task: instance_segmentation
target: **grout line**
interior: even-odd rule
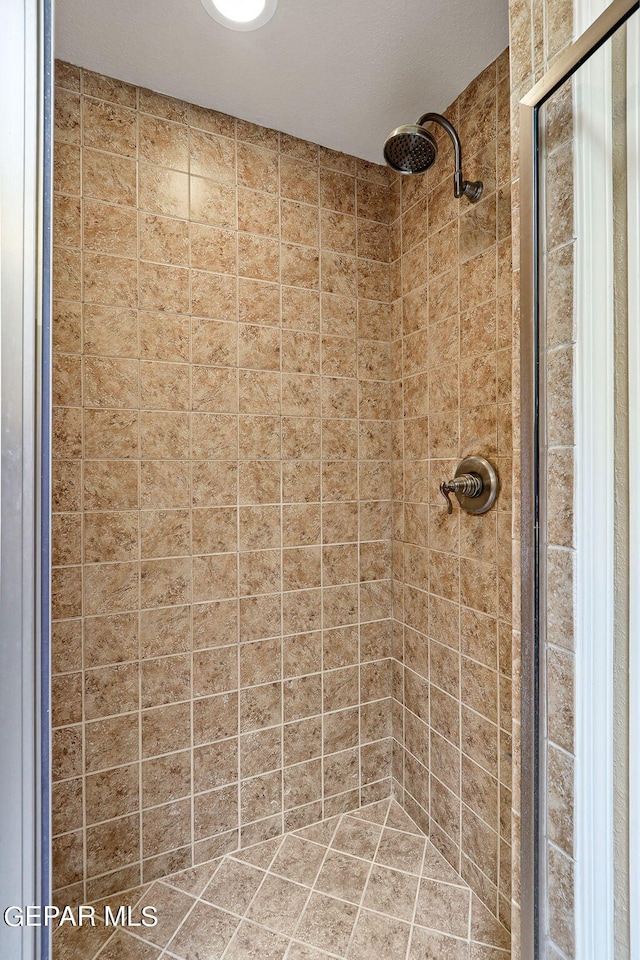
[[[294,939],[304,915],[310,902],[315,889],[315,885],[325,863],[333,840],[342,821],[342,816],[335,817],[335,825],[330,837],[327,842],[324,855],[317,870],[313,885],[309,888],[309,894],[300,913],[290,938]],[[324,844],[318,844],[320,847]]]
[[[238,919],[239,923],[248,919],[247,915],[258,894],[270,876],[281,876],[273,871],[273,864],[287,836],[297,836],[296,832],[279,838],[274,847],[270,861],[264,868],[242,861],[238,861],[246,864],[248,869],[256,870],[264,874],[256,891],[245,911],[242,915],[226,908],[220,907],[211,900],[205,899],[203,895],[210,882],[224,863],[234,859],[233,854],[226,854],[218,859],[217,867],[212,860],[213,870],[200,894],[195,895],[171,886],[168,878],[161,878],[154,882],[162,885],[194,900],[194,902],[180,923],[171,934],[167,946],[158,948],[162,951],[162,956],[169,955],[178,956],[169,950],[169,945],[195,908],[197,904],[201,903],[219,910]],[[309,895],[301,912],[290,939],[296,941],[295,935],[304,912],[313,893],[317,892],[316,887],[317,880],[320,875],[323,866],[330,851],[336,852],[331,845],[339,828],[349,814],[345,813],[335,818],[335,826],[326,844],[310,840],[306,841],[325,848],[325,853],[317,872],[313,885],[305,884],[283,877],[289,882],[303,889],[309,888]],[[375,859],[385,830],[396,830],[387,825],[393,805],[393,800],[379,802],[387,802],[388,805],[383,824],[372,824],[380,827],[380,833],[374,854],[372,859],[355,857],[351,854],[344,854],[362,862],[368,862],[370,866],[368,877],[363,889],[350,940],[351,941],[360,915],[364,907],[362,906],[371,872],[375,863]],[[413,918],[409,923],[412,931],[415,924],[415,918],[419,893],[419,885],[424,873],[424,863],[429,845],[429,841],[422,832],[420,836],[425,842],[424,848],[421,860],[421,868],[418,874],[400,870],[399,872],[411,876],[418,877],[418,885],[416,889],[416,899],[414,903]],[[448,881],[436,881],[442,885],[467,889],[471,896],[471,891],[468,884],[463,881],[459,884],[454,884]],[[154,884],[153,883],[142,890],[136,900],[134,906],[140,903],[149,893]],[[321,891],[323,895],[337,902],[344,903],[344,899],[333,894]],[[371,911],[379,916],[387,918],[394,916],[371,907]],[[138,934],[126,931],[131,935],[145,943],[149,942]],[[266,924],[257,922],[257,926],[264,929],[271,930]],[[454,940],[458,941],[464,938],[446,934]],[[417,837],[415,833],[406,833],[407,836]],[[273,930],[281,936],[286,936],[279,931]],[[257,847],[261,847],[263,842],[253,845]],[[355,817],[366,824],[368,821]],[[411,941],[409,941],[407,949],[409,950]],[[305,942],[298,939],[299,944]],[[375,803],[367,806],[377,806]],[[329,953],[332,957],[338,955]],[[105,945],[99,949],[103,950]],[[355,813],[359,813],[359,809]],[[387,868],[394,870],[395,868]],[[427,927],[424,929],[432,929]],[[443,931],[435,931],[441,933]]]
[[[281,831],[284,832],[286,818],[285,773],[285,705],[284,624],[284,578],[285,538],[283,449],[282,436],[283,406],[283,323],[282,246],[282,178],[281,174],[282,158],[280,133],[278,136],[277,171],[277,204],[278,282],[279,286],[278,293],[279,319],[278,331],[279,359],[279,392],[278,415],[280,419],[279,446],[279,526],[280,542],[279,551],[280,573],[279,585],[280,589],[280,638],[279,642],[280,658],[280,671],[279,675],[280,689],[280,752],[281,774],[280,797]]]
[[[418,901],[420,896],[420,890],[424,873],[424,866],[427,850],[430,842],[427,838],[423,852],[419,877],[414,903],[412,918],[410,922],[410,930],[405,957],[408,960],[410,953],[411,946],[413,938],[413,933],[415,925],[415,920],[417,912]]]
[[[84,639],[85,585],[84,557],[85,553],[85,525],[84,521],[85,507],[84,487],[85,471],[84,456],[86,439],[85,432],[85,417],[83,408],[81,423],[81,440],[82,460],[80,465],[81,555],[82,562],[81,569],[81,662],[82,668],[81,715],[82,787],[82,845],[83,873],[82,877],[83,899],[87,898],[88,852],[87,847],[87,782],[86,778],[87,750],[86,709],[85,683],[86,677],[86,652]],[[85,360],[84,355],[84,272],[83,268],[84,248],[84,193],[83,189],[84,153],[82,146],[84,142],[84,72],[81,68],[79,72],[80,96],[80,144],[79,157],[81,230],[80,243],[81,296],[80,317],[82,351],[80,357],[81,379],[81,402],[84,407]],[[53,793],[53,783],[51,789]]]
[[[365,883],[363,887],[359,902],[357,905],[357,911],[345,953],[347,956],[354,938],[356,928],[363,909],[363,904],[376,858],[380,847],[392,805],[392,800],[390,800],[387,809],[383,824],[382,824],[375,850],[371,859],[370,864]]]
[[[406,722],[407,718],[411,712],[405,704],[403,696],[402,711],[402,790],[404,791],[406,786],[405,782],[406,774],[406,759],[410,755],[405,747],[406,739]],[[362,802],[362,791],[363,787],[362,778],[362,710],[361,695],[358,698],[359,720],[359,730],[358,753],[359,758],[358,773],[358,781],[359,801]],[[195,797],[193,787],[194,765],[194,734],[193,721],[194,699],[193,694],[190,699],[191,721],[191,765],[192,787],[190,792],[192,809],[192,830],[193,832],[193,820]],[[86,877],[86,790],[83,790],[83,811],[84,815],[83,824],[83,828],[84,850],[83,855],[85,859],[85,879]],[[325,758],[324,747],[324,735],[322,739],[321,758],[321,765],[323,777],[321,798],[323,806],[323,810],[327,798],[324,797],[324,762]],[[321,672],[321,692],[323,696],[323,705],[320,715],[322,728],[324,728],[325,715],[324,704],[324,688],[325,676],[324,663]],[[358,656],[357,664],[358,672],[359,692],[361,694],[362,684],[362,667],[361,656]],[[356,624],[359,628],[361,625],[360,621],[361,617],[360,600],[360,582],[358,577],[358,616]],[[237,178],[237,150],[236,152],[236,188],[235,192],[236,212],[236,235],[237,233],[237,219],[238,201]],[[141,748],[141,721],[144,714],[140,705],[140,709],[136,712],[139,718],[139,744]],[[236,309],[238,309],[239,299],[238,291],[239,285],[238,271],[236,262]],[[285,817],[284,790],[284,781],[283,779],[281,799],[281,815]],[[404,615],[402,615],[402,625],[403,637],[402,641],[404,650],[406,642],[406,627],[404,623]],[[84,710],[83,708],[82,737],[84,742],[87,726],[84,719]],[[242,822],[241,806],[239,802],[238,807],[238,816],[239,830],[242,826]],[[238,756],[238,784],[241,784],[240,750]],[[281,518],[281,531],[283,522],[283,501],[281,496],[279,503]],[[240,721],[240,709],[238,712],[238,745],[241,742],[240,731],[241,726]],[[83,788],[86,788],[86,772],[85,763],[83,759]],[[321,266],[320,264],[320,288],[319,293],[320,303],[322,303],[322,289]],[[143,761],[142,750],[140,749],[139,759],[140,775],[142,771]],[[141,774],[139,779],[140,801],[140,810],[142,811],[142,802],[141,798],[142,782]],[[358,276],[358,247],[356,244],[356,281]],[[358,488],[360,493],[360,461],[358,456]],[[356,328],[356,354],[358,346],[359,325],[357,323]],[[84,660],[84,650],[83,655],[82,676],[84,681],[86,667]],[[194,858],[195,845],[195,841],[192,834],[192,863]],[[356,192],[358,188],[358,171],[356,167],[356,176],[354,180]],[[356,380],[358,387],[360,384],[360,371],[358,368],[356,376]],[[401,668],[404,676],[409,667],[404,666],[404,660]],[[284,758],[281,753],[281,760],[280,769],[284,771]],[[279,725],[284,730],[284,717],[281,712],[281,721]],[[142,848],[141,847],[140,860],[140,870],[143,868]],[[139,676],[139,695],[141,698],[141,670]],[[281,481],[282,483],[282,450],[281,452],[280,463]],[[320,238],[318,244],[318,249],[322,251],[322,239]],[[281,220],[281,207],[279,202],[278,210],[279,220]],[[390,537],[392,548],[394,538],[392,529]],[[431,737],[429,737],[428,751],[431,752]],[[383,618],[393,624],[393,614],[390,618]],[[324,632],[324,624],[321,620],[321,636]],[[280,681],[282,683],[284,671],[284,667],[282,667]],[[281,700],[281,710],[284,710],[284,697]],[[234,141],[237,147],[237,129],[234,127],[236,135]],[[283,549],[281,541],[281,574],[282,572],[282,553]],[[321,210],[319,196],[317,208],[320,213]],[[192,665],[191,678],[191,683],[193,687],[193,667]],[[282,303],[282,284],[280,284],[280,297]],[[354,217],[355,225],[357,229],[358,222],[358,218]],[[360,512],[359,510],[358,523],[360,533]],[[322,505],[323,500],[322,491],[319,498]],[[188,122],[187,127],[190,135],[191,126]],[[321,573],[321,590],[324,587]],[[462,791],[460,791],[460,801],[462,806]],[[359,306],[359,298],[356,297],[356,305]],[[429,713],[429,729],[431,725],[431,718]],[[403,461],[404,459],[404,437],[403,439]],[[360,568],[360,557],[358,554],[358,565]],[[381,742],[388,738],[381,738],[377,742]],[[281,228],[279,231],[279,238],[281,242]],[[401,562],[404,570],[404,556]],[[280,637],[282,637],[282,618],[281,621],[281,630]],[[238,660],[238,678],[239,674],[240,665]],[[238,513],[238,533],[239,531],[239,511]],[[404,584],[404,571],[401,580]],[[241,648],[238,644],[238,657]],[[318,165],[318,178],[320,174],[320,169]],[[191,175],[189,175],[189,184],[191,184]],[[430,807],[430,789],[429,791],[429,809]],[[192,514],[191,500],[190,497],[190,509]],[[459,612],[460,613],[461,606],[458,602]],[[283,611],[281,606],[281,619],[283,615]],[[323,611],[321,606],[321,617],[323,617]],[[393,739],[393,729],[391,732],[391,739]],[[322,454],[319,461],[322,465]],[[391,501],[392,505],[394,501],[392,495]],[[83,882],[86,888],[86,878]],[[237,257],[237,243],[236,245],[236,259]],[[189,223],[191,221],[189,211]],[[240,690],[240,686],[238,682],[238,690]],[[283,744],[281,744],[281,750],[283,750]],[[280,366],[282,367],[282,356]],[[393,702],[393,691],[391,698]],[[94,718],[101,720],[105,718]],[[239,569],[236,574],[239,576]],[[142,830],[139,835],[142,837]],[[281,278],[281,268],[280,270],[280,280]],[[321,373],[321,383],[323,378]],[[401,210],[400,217],[403,215]],[[238,445],[239,443],[239,434],[238,436]],[[358,449],[358,454],[360,453],[360,449]],[[382,699],[376,702],[382,702]],[[138,97],[137,91],[135,96]],[[357,421],[360,422],[359,416]],[[358,545],[360,541],[358,537]],[[357,213],[357,206],[355,212]],[[320,309],[322,312],[322,305]],[[238,605],[236,600],[236,607]],[[391,773],[393,776],[393,769]],[[192,326],[192,320],[190,322]],[[321,420],[325,419],[321,417]],[[140,511],[138,513],[140,517]],[[140,704],[142,703],[140,698]]]

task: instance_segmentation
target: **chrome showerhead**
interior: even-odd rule
[[[457,199],[464,195],[472,204],[479,200],[483,191],[482,181],[467,181],[463,179],[460,141],[454,126],[443,116],[436,113],[426,113],[416,123],[400,126],[391,133],[384,144],[384,157],[387,164],[396,171],[406,175],[423,174],[436,162],[438,150],[435,138],[425,127],[425,123],[434,122],[440,125],[448,134],[453,144],[455,158],[454,181],[454,194]]]
[[[384,146],[384,156],[387,164],[395,170],[403,174],[418,174],[426,172],[436,160],[438,153],[436,141],[432,134],[419,124],[408,124],[399,127],[392,132],[387,139]]]

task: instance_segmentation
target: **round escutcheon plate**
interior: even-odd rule
[[[456,493],[456,497],[460,505],[467,513],[477,515],[487,512],[494,504],[499,491],[499,480],[496,470],[488,460],[480,456],[469,456],[460,462],[455,472],[456,478],[464,474],[474,474],[480,477],[483,485],[481,493],[476,497],[470,497]]]

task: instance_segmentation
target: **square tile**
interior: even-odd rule
[[[287,835],[284,840],[277,854],[270,867],[270,871],[287,879],[309,886],[313,885],[325,854],[325,848],[318,845],[304,840],[294,835]]]
[[[510,947],[510,935],[507,931],[476,896],[472,894],[471,901],[471,940],[506,949]]]
[[[282,842],[282,838],[278,837],[233,852],[234,859],[240,860],[265,870],[268,869]]]
[[[299,943],[292,942],[286,955],[286,960],[327,960],[330,955],[313,947]]]
[[[412,920],[418,887],[418,878],[383,866],[374,865],[365,892],[363,906],[370,908],[406,921]]]
[[[335,834],[331,843],[332,847],[343,852],[364,859],[373,860],[382,831],[379,825],[370,823],[348,816],[343,818],[339,827]]]
[[[421,836],[422,832],[418,826],[408,815],[396,801],[392,801],[390,807],[386,823],[387,827]]]
[[[160,882],[156,882],[151,886],[140,904],[140,909],[146,906],[155,907],[158,921],[157,926],[145,928],[145,939],[159,946],[165,946],[174,935],[176,930],[195,903],[195,899]]]
[[[276,876],[268,875],[267,876],[248,910],[247,917],[252,920],[284,935],[291,935],[309,896],[309,889]]]
[[[179,890],[196,897],[200,896],[203,891],[221,864],[222,860],[217,860],[165,877],[163,882]]]
[[[431,842],[427,842],[422,872],[422,876],[431,879],[449,881],[454,883],[460,880],[460,876],[456,871],[445,859],[433,845]]]
[[[457,937],[468,938],[469,934],[470,892],[469,888],[450,885],[427,879],[421,879],[415,917],[416,923],[434,930]]]
[[[301,829],[295,832],[295,835],[326,846],[329,845],[339,823],[339,817],[334,817]]]
[[[262,871],[248,864],[230,858],[226,858],[201,895],[201,899],[239,916],[243,916],[265,875]]]
[[[184,960],[220,960],[240,921],[231,915],[204,903],[197,903],[195,907],[169,944],[168,950]]]
[[[413,930],[408,960],[469,960],[469,945],[467,941],[459,940],[415,926]]]
[[[295,932],[295,937],[309,944],[343,956],[348,946],[358,910],[355,905],[336,900],[314,891]]]
[[[238,929],[225,954],[225,960],[282,960],[285,956],[290,941],[286,938],[254,923],[244,921]]]
[[[373,804],[370,804],[351,814],[354,818],[363,820],[374,823],[384,824],[387,818],[390,804],[390,800],[383,800]]]
[[[381,956],[390,960],[404,960],[411,932],[410,924],[363,909],[357,921],[347,955],[348,960],[369,960],[376,956]]]
[[[376,862],[391,867],[418,875],[420,875],[426,843],[425,838],[396,831],[385,828],[376,855]]]
[[[315,889],[355,904],[360,903],[370,869],[370,863],[347,855],[337,851],[329,850],[315,884]]]
[[[102,960],[158,960],[161,953],[161,948],[148,944],[130,935],[126,931],[118,930],[99,955]]]

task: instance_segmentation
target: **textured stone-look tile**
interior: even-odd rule
[[[347,956],[350,960],[368,960],[379,951],[383,951],[383,955],[390,958],[394,957],[404,957],[409,940],[411,929],[409,924],[369,911],[363,910],[359,915],[348,951]]]
[[[380,839],[381,831],[379,826],[347,817],[343,819],[333,838],[331,846],[336,849],[348,854],[370,860],[374,856]]]
[[[412,920],[418,887],[418,878],[384,867],[374,865],[367,883],[363,902],[364,906],[376,911],[387,914],[401,920],[408,921]]]
[[[292,942],[290,945],[286,955],[287,960],[322,960],[326,958],[330,955],[315,948],[300,943]]]
[[[360,669],[359,621],[370,620],[390,635],[381,662],[391,653],[391,542],[393,529],[414,547],[429,540],[429,455],[458,457],[458,444],[498,436],[497,418],[465,410],[460,437],[447,408],[427,425],[430,371],[459,362],[458,311],[470,316],[486,304],[490,337],[491,298],[501,285],[496,254],[506,263],[508,194],[495,194],[497,154],[479,164],[488,190],[478,209],[460,207],[460,239],[450,189],[432,192],[426,179],[400,185],[382,169],[227,116],[73,68],[65,68],[58,110],[58,229],[66,245],[57,258],[57,291],[67,305],[58,344],[76,358],[85,349],[86,415],[72,405],[57,411],[56,450],[68,464],[57,470],[56,503],[70,513],[89,512],[84,573],[73,551],[72,520],[60,520],[59,559],[77,564],[58,571],[56,615],[102,621],[86,648],[92,659],[85,686],[87,766],[92,775],[139,761],[135,738],[142,732],[145,857],[148,876],[227,851],[241,825],[245,841],[319,815],[323,790],[326,813],[346,810],[389,787],[392,672],[376,661]],[[417,550],[406,551],[406,623],[453,648],[454,604],[427,628],[429,576],[434,604],[446,590],[447,563],[420,566]],[[312,883],[335,822],[296,839],[314,855],[284,848],[275,873],[285,882]],[[389,804],[367,810],[361,831],[346,820],[330,856],[363,862],[372,857]],[[496,578],[496,610],[486,611],[469,566],[462,599],[480,613],[506,615],[505,577]],[[473,360],[494,350],[488,339],[467,361],[461,389],[487,388],[482,400],[492,405],[491,383]],[[81,400],[73,360],[59,361],[55,395],[67,404]],[[402,441],[392,438],[391,421],[399,403],[390,383],[406,377],[409,420]],[[414,855],[404,839],[393,854],[382,844],[380,868],[406,876]],[[494,73],[468,94],[468,104],[487,99],[491,138],[498,111]],[[423,769],[407,758],[406,792],[428,807]],[[409,711],[422,723],[424,685],[400,678]],[[195,789],[195,845],[169,850],[183,835],[183,814]],[[460,541],[442,535],[433,552],[456,555]],[[263,955],[288,947],[264,931]],[[488,562],[483,544],[472,540],[468,560]],[[503,372],[507,370],[511,332],[502,324]],[[277,850],[252,850],[258,867],[267,866]],[[78,228],[80,188],[85,204],[84,253]],[[420,674],[420,658],[408,647],[409,678]],[[285,819],[260,805],[284,797]],[[407,495],[392,524],[392,498],[400,488]],[[400,818],[389,823],[400,838],[414,833]],[[407,746],[418,751],[416,727],[407,721]],[[251,956],[250,936],[228,949]],[[503,412],[499,442],[511,442]],[[139,616],[138,633],[118,617]],[[504,407],[509,399],[506,373],[499,394]],[[406,465],[391,465],[405,442]],[[239,771],[247,780],[242,795],[235,782]],[[237,823],[244,816],[266,818],[254,824]],[[484,749],[469,736],[468,750]]]
[[[225,958],[232,960],[270,960],[282,960],[286,953],[290,941],[286,938],[279,935],[254,923],[244,921],[238,929],[225,954]]]
[[[264,877],[263,873],[247,864],[242,863],[230,859],[223,862],[210,882],[201,894],[201,898],[222,908],[243,916]]]
[[[422,879],[419,891],[416,909],[415,922],[421,925],[443,933],[463,938],[467,937],[469,933],[470,895],[469,889]]]
[[[214,861],[192,868],[167,876],[164,882],[188,894],[195,896],[199,896],[206,887],[220,865],[220,861]]]
[[[160,956],[160,948],[151,945],[130,935],[125,931],[118,930],[99,955],[110,960],[157,960]]]
[[[206,903],[197,903],[170,943],[168,949],[180,957],[201,956],[211,960],[220,960],[239,923],[238,919]]]
[[[352,903],[359,904],[369,873],[369,864],[365,861],[350,857],[337,851],[331,851],[327,854],[315,884],[315,889]]]
[[[265,926],[275,932],[285,935],[292,935],[309,894],[308,889],[278,877],[268,875],[254,899],[247,914],[248,918]]]
[[[71,927],[65,926],[56,930],[53,937],[53,949],[57,960],[75,960],[78,956],[93,958],[112,935],[113,931],[100,924],[94,926]]]
[[[234,858],[253,865],[265,870],[269,867],[277,852],[282,842],[279,838],[273,838],[266,841],[238,851],[234,853]]]
[[[345,885],[352,900],[360,899],[362,880],[369,873],[371,854],[357,859],[327,847],[334,836],[354,837],[341,827],[360,827],[370,839],[372,830],[379,834],[390,807],[388,801],[363,808],[364,818],[347,816],[319,823],[281,839],[276,838],[172,876],[145,890],[140,906],[157,902],[162,911],[162,928],[153,935],[133,942],[143,958],[157,956],[153,951],[169,939],[168,954],[184,959],[193,956],[221,957],[227,943],[225,957],[296,957],[309,960],[328,955],[364,958],[382,944],[390,957],[403,957],[409,942],[418,877],[374,865],[370,883],[371,903],[358,913],[356,904],[345,902],[340,896]],[[414,947],[439,960],[440,956],[467,957],[470,891],[456,874],[457,884],[440,884],[424,878],[418,897]],[[496,942],[503,943],[505,932],[475,897],[472,954],[478,960],[495,960],[503,954]],[[395,803],[391,806],[394,822],[412,823]],[[464,935],[442,935],[442,930],[465,926]],[[325,865],[312,894],[310,886],[325,855]],[[126,943],[108,941],[119,959]],[[328,896],[318,890],[325,880],[334,891]],[[142,888],[130,895],[136,902],[143,892]],[[427,851],[439,856],[427,841]],[[132,939],[120,930],[116,937]],[[192,898],[199,893],[201,903]]]
[[[468,960],[469,954],[469,945],[467,941],[454,939],[416,926],[413,929],[409,954],[410,960],[461,960]]]
[[[336,900],[319,893],[313,893],[303,913],[296,930],[296,938],[301,939],[310,944],[343,956],[348,946],[358,910],[355,905]]]
[[[396,832],[385,826],[376,855],[376,862],[383,865],[415,874],[420,874],[425,846],[423,837]]]
[[[307,842],[293,835],[288,835],[285,839],[270,867],[271,872],[275,873],[289,880],[311,886],[314,882],[326,851],[321,846]]]

